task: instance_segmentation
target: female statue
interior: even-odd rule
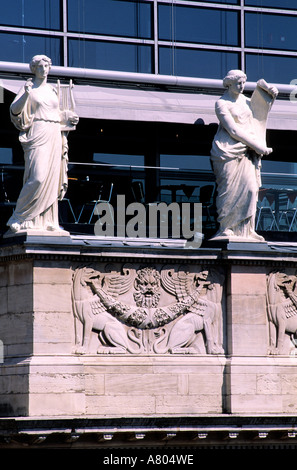
[[[247,76],[241,70],[230,70],[222,82],[226,90],[222,97],[216,102],[215,110],[219,121],[219,126],[213,141],[211,152],[211,160],[217,184],[217,210],[220,227],[214,238],[223,237],[223,238],[238,237],[252,241],[263,241],[264,239],[255,232],[255,220],[260,182],[260,175],[261,157],[271,153],[272,149],[267,147],[265,135],[266,127],[259,134],[259,128],[265,119],[272,104],[278,93],[276,88],[267,84],[263,79],[257,83],[257,87],[251,99],[244,96],[243,92]]]
[[[34,76],[33,81],[30,77],[21,89],[11,105],[10,110],[11,120],[20,132],[19,139],[23,148],[25,165],[23,184],[14,212],[7,224],[12,232],[31,229],[54,230],[60,230],[58,218],[58,200],[63,198],[67,187],[67,137],[61,133],[61,124],[65,116],[60,115],[59,102],[56,89],[46,82],[51,65],[51,59],[44,55],[34,56],[29,66]],[[74,113],[70,113],[67,118],[72,125],[78,124],[78,116]]]

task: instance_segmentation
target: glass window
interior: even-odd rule
[[[152,73],[152,46],[108,42],[80,40],[69,40],[69,66],[78,67],[111,70],[134,72]]]
[[[234,11],[215,10],[167,5],[159,5],[159,39],[164,40],[189,42],[209,44],[219,44],[238,45],[238,13]]]
[[[89,33],[130,37],[143,38],[152,38],[152,2],[112,0],[68,0],[68,30],[83,33]]]
[[[297,18],[296,16],[265,14],[246,13],[245,18],[245,39],[247,47],[267,48],[271,49],[290,50],[296,50],[296,40]]]
[[[110,154],[94,153],[93,156],[93,161],[97,163],[112,165],[127,166],[144,166],[144,156],[142,155]]]
[[[12,150],[11,148],[0,148],[0,164],[11,164],[13,163],[13,159]]]
[[[237,53],[200,50],[181,48],[159,47],[159,69],[161,74],[206,78],[213,78],[220,79],[225,76],[228,70],[235,68],[239,68],[239,58]]]
[[[212,195],[214,191],[214,179],[209,156],[193,155],[166,155],[164,154],[160,156],[160,163],[161,169],[159,187],[159,196],[160,200],[169,204],[172,202],[199,202],[201,189],[208,187]],[[206,190],[202,189],[202,193]]]
[[[293,78],[297,78],[295,73],[297,65],[297,57],[292,57],[258,54],[246,54],[246,71],[249,81],[256,81],[262,77],[269,82],[274,83],[278,83],[289,84]]]
[[[0,24],[4,25],[24,27],[33,27],[41,29],[52,29],[56,30],[61,28],[60,0],[16,0],[9,2],[10,1],[5,2],[5,6],[1,6]]]
[[[245,0],[245,5],[248,6],[255,6],[263,8],[268,7],[266,8],[273,7],[271,8],[290,9],[296,9],[296,5],[294,1],[290,0],[265,0],[263,3],[263,0]]]
[[[238,5],[240,0],[203,0],[204,3],[214,3],[231,4]],[[200,0],[192,0],[195,1],[202,1]],[[180,0],[183,1],[188,1],[186,0]]]
[[[177,169],[196,169],[212,171],[212,169],[209,156],[193,155],[160,155],[160,167],[174,167]]]
[[[1,60],[4,61],[18,62],[29,63],[33,56],[42,52],[51,58],[53,65],[61,65],[61,47],[62,49],[61,39],[44,36],[40,36],[15,34],[0,33],[0,40]]]

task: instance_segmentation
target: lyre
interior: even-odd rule
[[[59,79],[57,82],[57,93],[59,104],[59,108],[61,112],[65,115],[65,120],[62,121],[61,126],[61,131],[68,131],[75,130],[76,126],[70,123],[67,118],[67,111],[74,112],[75,108],[75,103],[73,93],[73,88],[74,86],[72,80],[69,81],[69,84],[61,84]]]

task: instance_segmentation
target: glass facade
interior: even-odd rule
[[[54,30],[61,30],[62,26],[61,4],[60,0],[15,0],[12,2],[6,2],[1,7],[0,25],[15,26],[27,28],[47,29]]]
[[[125,1],[121,0],[100,0],[100,2],[92,0],[68,0],[67,4],[68,8],[68,30],[74,32],[95,34],[113,36],[118,36],[148,39],[152,39],[153,33],[152,2]]]
[[[221,79],[230,67],[238,67],[246,72],[250,80],[255,80],[264,75],[267,80],[287,84],[293,79],[297,61],[297,48],[295,38],[297,19],[296,5],[290,0],[220,0],[213,1],[181,0],[101,0],[16,0],[2,5],[0,21],[0,61],[25,62],[41,50],[52,58],[55,65],[134,72]],[[277,80],[273,76],[276,70]]]
[[[44,53],[51,57],[53,65],[124,72],[212,79],[222,79],[229,69],[240,68],[246,72],[249,81],[256,81],[262,77],[273,83],[289,84],[294,78],[297,62],[297,45],[294,37],[297,24],[297,11],[291,0],[125,0],[15,0],[2,6],[0,20],[0,62],[28,63],[34,54]],[[61,203],[61,224],[74,233],[93,233],[94,218],[90,222],[86,202],[98,198],[98,187],[113,185],[112,202],[120,193],[125,195],[127,204],[136,201],[148,205],[160,202],[200,202],[204,204],[203,232],[212,234],[216,229],[215,198],[215,181],[209,158],[210,147],[216,128],[204,125],[198,126],[178,124],[113,120],[81,119],[76,131],[69,136],[70,155],[69,170],[69,187],[66,200]],[[297,215],[294,224],[292,207],[297,207],[297,167],[295,161],[295,136],[289,131],[284,136],[274,131],[268,133],[269,145],[275,149],[270,160],[263,159],[260,205],[270,193],[278,194],[277,206],[278,214],[275,220],[258,220],[259,230],[263,232],[293,234],[297,232]],[[3,232],[22,185],[23,165],[23,152],[19,145],[17,132],[8,121],[8,107],[13,98],[13,93],[5,91],[0,118],[1,139],[0,158],[0,210]],[[108,86],[118,87],[118,83],[114,82]],[[88,84],[87,73],[84,83]]]

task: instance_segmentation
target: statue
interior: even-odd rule
[[[213,239],[242,239],[250,241],[265,241],[262,237],[255,232],[255,221],[259,188],[261,184],[260,174],[261,158],[265,155],[269,155],[273,150],[266,145],[266,122],[269,111],[278,93],[276,87],[268,85],[263,78],[257,82],[257,86],[251,98],[245,97],[243,91],[247,76],[241,70],[230,70],[222,82],[226,90],[222,97],[216,102],[215,111],[220,123],[212,144],[211,160],[217,184],[217,198],[216,203],[218,216],[219,230]]]
[[[12,233],[34,229],[54,231],[61,231],[58,219],[58,200],[62,200],[67,189],[67,173],[68,153],[67,134],[68,130],[73,129],[78,122],[78,117],[73,110],[68,110],[61,111],[59,101],[58,91],[54,87],[47,83],[47,77],[51,67],[51,59],[44,55],[37,55],[31,60],[30,69],[34,75],[33,79],[29,78],[19,92],[10,107],[10,114],[12,122],[20,132],[19,139],[23,148],[25,167],[23,181],[23,186],[19,195],[14,212],[7,223]]]
[[[268,353],[272,355],[285,354],[285,338],[286,334],[289,334],[293,347],[293,351],[296,352],[297,342],[297,279],[296,275],[289,275],[284,272],[272,271],[269,275],[267,281],[267,303],[269,327],[269,338],[270,344]]]

